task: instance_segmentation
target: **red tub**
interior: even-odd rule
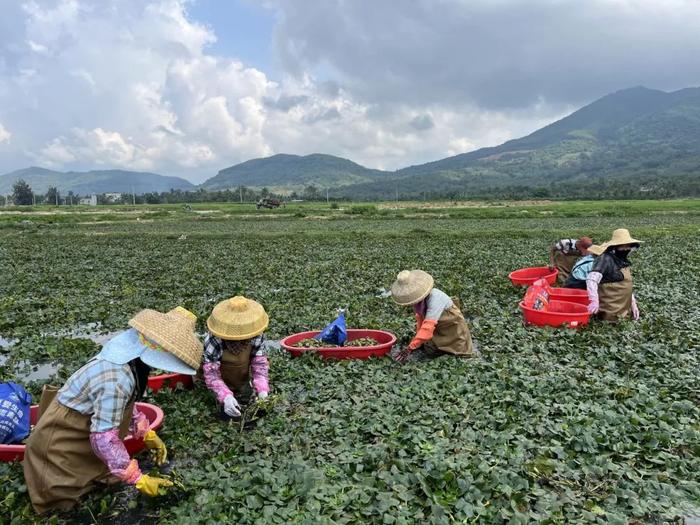
[[[337,348],[332,347],[310,348],[311,349],[293,347],[292,345],[302,340],[312,338],[317,335],[320,331],[311,331],[294,334],[283,339],[280,343],[281,347],[290,352],[292,356],[298,357],[305,352],[318,352],[323,358],[340,359],[367,359],[370,357],[380,357],[388,354],[393,346],[396,342],[396,337],[392,333],[380,330],[362,329],[347,329],[348,339],[345,346]],[[379,343],[374,346],[362,347],[352,347],[352,341],[356,339],[364,338],[367,337],[372,338]]]
[[[150,422],[150,428],[154,430],[158,429],[162,424],[164,417],[164,413],[158,406],[146,403],[136,403],[138,410],[146,415]],[[25,444],[18,444],[6,445],[0,444],[0,461],[8,462],[15,461],[20,461],[24,458],[25,448]],[[125,447],[132,456],[145,448],[144,440],[138,440],[129,434],[124,440]],[[38,418],[38,405],[31,405],[30,424],[35,425]]]
[[[559,301],[566,301],[587,306],[589,302],[587,290],[567,288],[551,288],[550,293],[550,298]]]
[[[175,390],[178,385],[182,385],[183,387],[188,389],[193,387],[193,376],[184,374],[171,373],[173,374],[166,374],[151,376],[148,379],[148,387],[155,393],[159,391],[165,385],[172,390]]]
[[[549,285],[554,284],[558,274],[558,269],[551,270],[546,266],[542,267],[533,267],[521,269],[514,271],[509,274],[509,277],[514,286],[530,286],[536,281],[542,278],[545,278]]]
[[[569,328],[576,328],[588,324],[590,316],[586,306],[571,302],[553,300],[549,302],[547,310],[536,310],[527,306],[522,302],[518,303],[521,309],[526,323],[538,326],[549,326],[558,327],[563,325]]]

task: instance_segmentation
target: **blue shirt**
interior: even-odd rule
[[[581,281],[585,281],[588,275],[592,269],[596,258],[592,255],[587,255],[577,260],[571,272],[571,276],[576,279]]]

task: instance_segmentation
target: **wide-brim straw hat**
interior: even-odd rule
[[[201,363],[203,352],[203,347],[195,333],[196,315],[181,307],[177,307],[167,313],[163,313],[149,309],[142,310],[131,319],[128,324],[166,353],[172,355],[193,369],[198,369]],[[163,359],[159,360],[157,350],[150,349],[141,356],[142,360],[151,366],[162,368],[157,361],[166,361],[168,356],[162,355]]]
[[[601,245],[593,244],[587,248],[587,251],[592,254],[596,256],[598,256],[602,255],[605,251],[607,247],[606,245]]]
[[[606,248],[623,245],[630,244],[640,244],[644,241],[642,241],[632,238],[628,230],[623,228],[614,230],[611,240],[605,243]]]
[[[215,336],[224,340],[243,340],[250,339],[264,332],[269,324],[269,317],[262,305],[255,301],[241,296],[237,296],[220,302],[216,305],[207,321],[208,330]]]
[[[392,284],[391,289],[392,297],[397,304],[404,306],[412,305],[418,303],[428,296],[434,285],[434,280],[432,276],[426,272],[421,270],[403,270],[397,276],[396,281]]]

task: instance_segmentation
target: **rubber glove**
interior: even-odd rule
[[[233,395],[230,395],[225,398],[224,403],[224,412],[230,417],[240,417],[241,415],[240,408],[239,404]]]
[[[264,400],[268,398],[269,393],[264,391],[258,393],[257,396],[259,400]]]
[[[598,312],[600,307],[599,302],[598,288],[599,284],[602,279],[602,274],[598,272],[589,272],[586,282],[589,301],[587,309],[590,314],[594,314]]]
[[[154,430],[149,430],[144,437],[144,442],[147,448],[156,452],[156,463],[159,467],[167,462],[167,449],[163,441],[159,437]]]
[[[396,355],[395,360],[400,363],[404,363],[409,357],[412,351],[412,350],[409,346],[401,351]]]
[[[136,483],[135,486],[141,493],[151,497],[155,497],[159,495],[159,487],[169,487],[174,485],[169,479],[146,475],[144,473]]]
[[[633,294],[631,299],[632,299],[631,303],[632,309],[632,316],[634,321],[638,321],[640,318],[640,312],[634,295]]]

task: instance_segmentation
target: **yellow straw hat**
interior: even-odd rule
[[[406,306],[416,304],[428,296],[434,285],[434,278],[429,274],[421,270],[413,270],[409,271],[405,270],[398,274],[396,280],[391,287],[391,293],[394,300],[399,305]]]
[[[250,339],[264,332],[269,323],[269,318],[262,305],[255,301],[241,296],[237,296],[220,302],[216,305],[207,321],[207,325],[211,333],[218,338],[226,340],[243,340]]]
[[[632,238],[628,230],[623,228],[614,230],[611,240],[605,243],[606,248],[609,247],[618,246],[628,244],[639,244],[643,242],[639,240]]]
[[[159,346],[164,350],[170,353],[194,369],[199,368],[202,359],[203,347],[195,333],[196,321],[196,316],[184,308],[178,307],[165,314],[151,309],[144,309],[133,317],[127,324],[139,332],[146,338]]]
[[[604,243],[604,245],[599,245],[593,244],[587,248],[587,251],[596,256],[598,256],[602,255],[605,251],[607,247]]]

